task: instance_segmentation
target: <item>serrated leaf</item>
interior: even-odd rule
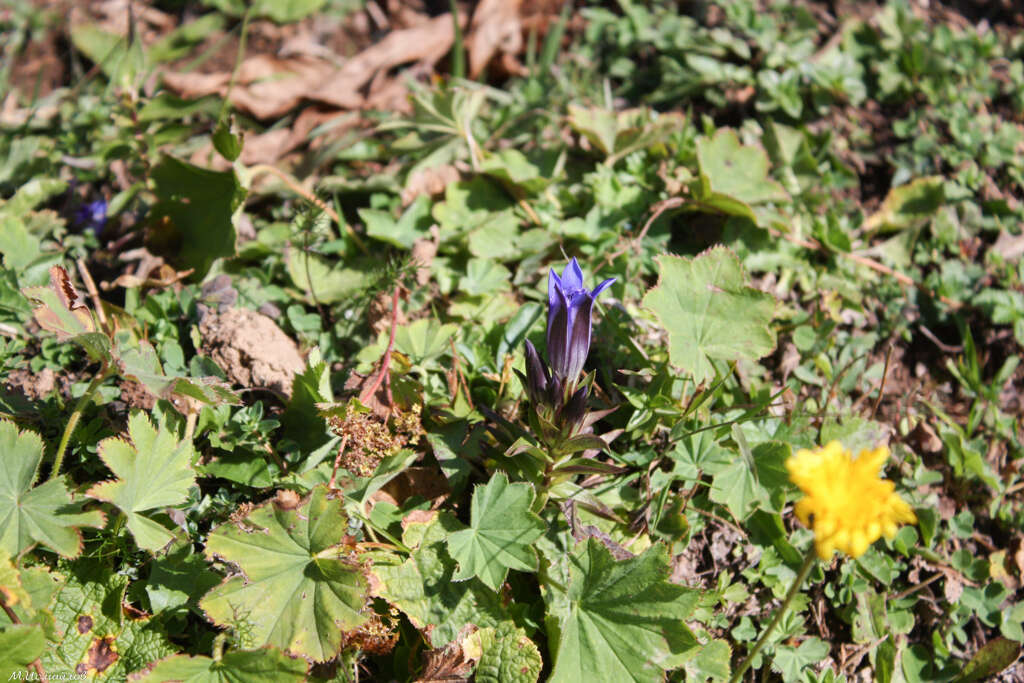
[[[155,428],[145,414],[137,412],[130,416],[128,423],[128,441],[113,436],[99,443],[99,456],[118,479],[95,484],[86,494],[90,497],[112,503],[126,515],[126,523],[140,548],[155,551],[166,545],[174,538],[172,532],[143,514],[147,511],[181,504],[187,500],[189,488],[195,483],[195,474],[191,466],[193,451],[190,441],[181,441],[166,427]]]
[[[532,572],[538,569],[537,555],[531,544],[544,533],[546,526],[541,518],[530,510],[535,496],[532,486],[525,483],[510,484],[505,473],[496,473],[486,485],[477,485],[474,489],[471,505],[471,526],[451,534],[447,540],[449,552],[460,566],[452,578],[457,582],[476,576],[485,584],[495,590],[501,588],[509,569]]]
[[[408,356],[416,363],[421,363],[434,358],[449,350],[449,340],[458,330],[458,326],[450,323],[440,324],[433,316],[417,320],[397,328],[395,336],[395,348]],[[386,338],[388,332],[384,332],[381,336]]]
[[[538,679],[542,666],[542,660],[537,647],[522,628],[517,628],[513,622],[505,621],[495,627],[483,628],[468,637],[467,649],[479,650],[479,658],[474,679],[478,683],[535,683]]]
[[[99,681],[124,681],[128,673],[142,669],[151,662],[174,653],[175,649],[167,640],[162,625],[146,617],[129,619],[124,616],[123,607],[128,578],[91,563],[80,561],[71,567],[71,574],[58,591],[53,601],[52,611],[57,629],[42,657],[42,663],[46,672],[74,672]]]
[[[236,237],[233,215],[243,202],[246,193],[233,170],[220,172],[202,168],[170,156],[164,156],[149,174],[156,185],[154,190],[158,200],[152,211],[155,220],[170,224],[180,237],[179,263],[185,268],[195,268],[195,278],[204,278],[215,258],[234,256]]]
[[[474,296],[488,294],[495,291],[505,289],[512,278],[511,272],[499,263],[489,259],[470,259],[466,265],[466,274],[461,277],[458,284],[458,291]]]
[[[781,202],[789,199],[788,195],[780,184],[769,177],[769,162],[766,152],[760,146],[742,146],[735,130],[720,128],[712,138],[702,137],[697,139],[697,155],[704,195],[715,193],[728,196],[749,205],[767,202]]]
[[[564,583],[545,580],[542,585],[548,612],[545,622],[554,663],[550,681],[663,681],[664,671],[676,666],[697,647],[697,641],[684,621],[698,602],[698,592],[668,582],[670,559],[664,545],[654,545],[641,555],[617,562],[606,547],[594,538],[589,538],[568,556],[568,580]]]
[[[694,658],[685,664],[685,668],[689,675],[688,680],[710,681],[714,683],[719,683],[729,679],[731,671],[730,663],[732,651],[730,646],[725,640],[712,640],[706,644],[701,646],[699,651]]]
[[[462,527],[449,513],[431,513],[425,520],[407,523],[402,542],[414,549],[409,559],[397,566],[376,562],[371,571],[375,577],[374,594],[390,602],[406,614],[415,627],[428,632],[432,647],[442,647],[456,638],[464,625],[471,623],[482,628],[496,625],[507,618],[496,593],[488,589],[477,578],[455,583],[452,579],[456,565],[445,549],[446,536]]]
[[[149,672],[133,675],[129,680],[133,683],[162,683],[166,681],[174,681],[184,683],[273,683],[304,680],[307,667],[305,660],[289,657],[276,648],[267,647],[256,650],[235,650],[227,653],[219,660],[201,656],[176,655],[158,662]]]
[[[691,259],[670,255],[658,256],[659,284],[644,295],[643,304],[655,313],[669,334],[669,356],[671,363],[691,373],[695,382],[699,384],[714,379],[715,373],[711,360],[755,360],[769,354],[776,346],[775,330],[770,325],[776,306],[775,297],[749,286],[747,277],[737,257],[731,251],[720,247],[711,249]]]
[[[53,616],[48,609],[55,594],[63,583],[63,577],[41,566],[19,569],[14,577],[9,576],[8,581],[13,578],[17,584],[13,588],[23,594],[17,604],[9,604],[14,615],[22,624],[35,624],[41,627],[45,636],[50,639],[56,638]],[[7,626],[14,623],[6,612],[0,612],[0,626]],[[7,566],[13,568],[8,561]]]
[[[76,557],[81,551],[81,537],[78,527],[102,527],[106,518],[100,511],[81,512],[81,502],[74,501],[66,485],[66,476],[52,479],[34,488],[32,486],[44,453],[43,441],[33,432],[19,432],[13,423],[0,420],[0,548],[12,556],[18,555],[36,543],[42,543],[65,557]]]
[[[397,247],[407,249],[411,248],[417,239],[426,235],[431,223],[431,201],[427,195],[419,195],[396,221],[389,212],[373,209],[359,209],[358,214],[365,224],[367,235]]]
[[[775,648],[775,652],[771,668],[782,674],[784,680],[795,680],[800,676],[800,672],[806,667],[819,662],[829,654],[829,645],[817,637],[813,637],[805,640],[797,647],[785,645],[779,645]]]
[[[325,661],[337,655],[342,648],[344,631],[355,629],[369,617],[363,612],[368,596],[368,583],[362,566],[338,547],[348,530],[347,520],[341,500],[329,499],[326,486],[316,486],[305,502],[293,509],[282,509],[271,501],[253,509],[244,520],[222,525],[209,536],[205,553],[209,559],[219,558],[237,564],[245,576],[230,577],[207,594],[199,604],[215,624],[238,628],[244,647],[274,646],[316,661]]]

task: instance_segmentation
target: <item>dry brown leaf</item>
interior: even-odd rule
[[[956,571],[940,569],[944,575],[943,590],[944,596],[949,604],[953,604],[957,603],[964,590],[964,585],[959,574]]]
[[[450,164],[444,164],[417,171],[408,177],[401,196],[403,206],[409,206],[419,195],[425,195],[433,197],[443,194],[447,186],[458,181],[460,177],[458,170]]]
[[[416,265],[416,281],[421,286],[427,285],[431,277],[431,268],[438,251],[440,242],[440,228],[435,224],[430,227],[430,238],[423,237],[416,240],[411,248],[411,259]]]
[[[303,99],[309,97],[337,67],[328,61],[301,56],[283,59],[270,55],[260,54],[245,59],[240,66],[236,83],[230,94],[230,101],[235,107],[261,119],[278,118],[297,106]],[[164,85],[184,98],[195,98],[213,94],[225,97],[230,80],[230,73],[204,74],[169,72],[162,75]],[[363,99],[357,95],[349,100],[344,106],[351,108],[359,105]]]
[[[438,508],[448,496],[450,491],[447,480],[444,476],[436,467],[424,466],[414,466],[406,469],[390,481],[369,499],[375,503],[379,501],[385,501],[400,507],[406,500],[415,495],[430,500],[432,509]]]
[[[260,54],[246,58],[241,65],[229,98],[233,106],[260,119],[279,118],[306,99],[343,109],[356,109],[368,106],[406,107],[405,81],[389,76],[389,69],[416,61],[431,66],[448,53],[454,40],[454,29],[451,14],[442,14],[402,30],[394,31],[337,67],[338,58],[307,40],[301,44],[291,43],[279,53],[288,57]],[[209,74],[166,72],[162,75],[164,86],[185,98],[196,98],[208,95],[226,96],[231,78],[230,71]],[[370,96],[364,98],[362,92],[376,78],[380,78],[370,89]],[[284,136],[274,141],[282,143]]]
[[[470,77],[476,79],[496,54],[517,55],[522,48],[522,31],[520,17],[521,0],[482,0],[475,10],[466,43],[469,54]]]
[[[146,277],[141,277],[127,273],[120,275],[113,283],[105,281],[100,283],[100,288],[106,291],[119,287],[130,288],[137,287],[162,288],[170,286],[185,279],[193,273],[195,269],[188,269],[184,271],[178,271],[164,262],[154,272],[150,272]]]
[[[415,683],[461,683],[467,680],[477,662],[464,651],[463,644],[466,638],[477,630],[476,625],[468,624],[462,628],[456,639],[443,648],[433,649],[423,653],[424,667],[421,675]]]
[[[420,61],[430,64],[435,63],[448,53],[454,41],[454,28],[451,15],[446,13],[409,28],[389,33],[386,37],[349,60],[325,83],[314,92],[310,94],[310,98],[342,108],[357,108],[363,99],[357,94],[378,72],[411,62]],[[359,103],[353,105],[353,99],[358,99]]]

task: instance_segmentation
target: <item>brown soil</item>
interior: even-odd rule
[[[244,309],[229,309],[221,313],[208,313],[199,325],[202,338],[202,352],[210,357],[222,368],[233,383],[248,387],[265,387],[285,396],[291,396],[293,377],[304,369],[304,361],[295,343],[268,317],[255,311]]]

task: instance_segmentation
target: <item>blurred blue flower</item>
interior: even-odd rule
[[[85,203],[81,205],[76,213],[76,221],[79,225],[91,229],[94,233],[99,234],[105,226],[107,218],[107,210],[108,206],[106,200],[101,199]]]
[[[567,387],[567,391],[573,388],[588,356],[591,339],[591,316],[593,304],[597,296],[614,282],[615,278],[607,279],[591,291],[584,288],[582,272],[575,256],[563,271],[561,278],[551,269],[548,283],[549,305],[547,335],[547,351],[553,375]]]

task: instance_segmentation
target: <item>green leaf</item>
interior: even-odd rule
[[[162,425],[157,430],[143,412],[136,412],[129,417],[128,426],[129,441],[114,437],[101,441],[98,450],[101,458],[118,479],[95,484],[86,494],[90,497],[112,503],[125,514],[127,527],[132,533],[138,546],[146,550],[155,551],[168,544],[174,537],[171,531],[142,513],[153,509],[179,505],[187,500],[189,488],[195,483],[195,474],[190,465],[194,454],[191,442],[178,440],[171,430]]]
[[[679,665],[697,646],[697,641],[684,622],[698,602],[698,592],[668,582],[670,558],[664,545],[656,544],[637,557],[617,562],[606,547],[594,538],[589,538],[568,556],[568,580],[564,583],[545,580],[542,584],[548,611],[545,622],[554,663],[550,681],[663,681],[664,671]]]
[[[132,89],[140,75],[146,72],[147,66],[141,39],[129,42],[124,36],[101,29],[98,24],[74,22],[71,26],[71,39],[75,47],[101,68],[113,85],[128,89]]]
[[[75,557],[81,552],[82,540],[78,527],[103,527],[105,516],[99,511],[81,512],[81,502],[74,501],[66,486],[67,476],[52,479],[32,489],[44,451],[43,443],[39,436],[31,432],[19,432],[13,423],[0,420],[0,549],[15,557],[36,543],[42,543],[65,557]]]
[[[4,681],[15,680],[26,680],[26,668],[33,662],[42,655],[46,647],[46,639],[42,629],[39,625],[12,625],[0,627],[0,676]],[[20,671],[20,675],[15,674]]]
[[[481,628],[496,626],[507,617],[496,593],[486,587],[477,578],[458,582],[452,581],[456,565],[445,549],[447,536],[462,527],[450,514],[432,512],[421,520],[406,522],[402,542],[415,550],[403,564],[387,564],[377,560],[371,570],[377,581],[374,586],[375,594],[387,600],[407,615],[413,625],[422,630],[428,630],[428,637],[432,647],[441,647],[456,639],[463,626],[472,623]]]
[[[286,263],[288,273],[296,287],[309,294],[310,298],[322,303],[336,303],[363,291],[371,281],[370,276],[367,272],[354,268],[332,267],[323,257],[294,248],[288,252]]]
[[[0,253],[3,257],[3,264],[6,268],[17,271],[24,269],[41,254],[41,241],[39,237],[30,233],[22,220],[17,215],[2,215],[0,219]],[[3,209],[9,208],[4,204]]]
[[[512,278],[511,272],[501,264],[489,259],[474,259],[469,260],[466,266],[466,274],[461,277],[458,284],[458,291],[474,296],[488,294],[492,292],[505,289],[508,285]]]
[[[203,4],[217,8],[225,13],[241,18],[251,8],[252,17],[266,17],[279,24],[286,24],[296,22],[317,11],[324,6],[327,0],[253,0],[249,3],[245,0],[203,0]]]
[[[494,214],[491,218],[472,230],[467,241],[470,253],[475,257],[489,259],[510,259],[521,253],[521,249],[527,248],[525,237],[518,234],[519,220],[512,211],[504,211]]]
[[[233,170],[222,172],[205,169],[165,155],[150,173],[155,185],[154,190],[158,200],[152,211],[159,227],[166,221],[178,235],[180,246],[177,259],[183,268],[195,268],[194,278],[202,279],[216,258],[234,256],[236,237],[233,215],[243,202],[246,194]]]
[[[202,555],[194,553],[190,542],[180,542],[165,556],[153,558],[145,588],[152,610],[158,614],[163,611],[187,607],[197,607],[200,597],[219,583],[222,578],[211,570]]]
[[[241,136],[231,132],[229,125],[223,121],[219,123],[212,136],[212,141],[215,148],[223,157],[229,161],[235,161],[242,152],[243,144]]]
[[[200,605],[213,623],[238,629],[245,647],[275,646],[316,661],[326,661],[340,653],[345,633],[366,621],[367,582],[363,568],[339,546],[347,532],[347,520],[341,500],[329,499],[326,486],[316,486],[304,503],[293,509],[282,509],[272,501],[253,509],[245,519],[220,526],[208,538],[206,554],[209,559],[219,558],[237,564],[244,575],[230,577],[203,598]]]
[[[512,210],[513,204],[511,198],[501,189],[484,177],[478,176],[468,181],[461,181],[449,184],[445,190],[445,200],[435,205],[432,211],[433,218],[439,223],[442,234],[458,233],[471,230],[499,218],[516,223]],[[484,254],[474,254],[480,256]]]
[[[759,146],[742,146],[735,130],[729,129],[719,129],[713,138],[702,137],[697,139],[697,155],[704,196],[713,193],[725,195],[748,205],[770,202],[782,202],[790,199],[780,184],[769,177],[769,161],[764,149]]]
[[[530,572],[538,570],[537,554],[531,544],[545,532],[546,525],[531,509],[535,496],[532,487],[525,483],[510,484],[505,473],[498,473],[485,485],[477,485],[474,489],[471,506],[471,523],[469,528],[456,531],[447,538],[449,552],[460,566],[452,579],[458,582],[476,576],[486,585],[497,591],[504,582],[508,569]]]
[[[30,609],[32,605],[31,597],[22,585],[20,574],[12,562],[9,553],[4,549],[0,547],[0,600],[5,606],[12,607],[19,605],[24,609]]]
[[[731,669],[730,663],[732,651],[730,646],[725,640],[712,640],[706,644],[701,646],[699,651],[694,658],[685,664],[685,668],[689,675],[688,680],[710,681],[716,683],[727,681],[730,677]]]
[[[817,637],[805,639],[798,647],[783,645],[776,646],[771,668],[782,674],[783,680],[797,680],[804,668],[819,662],[829,654],[829,645]]]
[[[486,158],[480,166],[480,171],[489,175],[511,188],[518,188],[531,194],[539,193],[550,183],[550,179],[543,176],[540,168],[529,160],[521,151],[511,148],[506,148],[498,151]]]
[[[516,627],[512,621],[504,621],[496,627],[483,628],[468,637],[466,649],[474,652],[479,649],[478,662],[474,678],[477,683],[535,683],[538,679],[542,666],[542,660],[537,647],[527,636],[524,629]]]
[[[727,249],[717,246],[691,259],[670,255],[658,256],[659,284],[644,296],[643,304],[655,313],[669,334],[669,357],[673,364],[691,373],[695,382],[701,384],[714,378],[715,372],[711,360],[757,360],[775,349],[775,333],[770,324],[776,307],[775,298],[748,285],[749,281],[737,257]]]
[[[396,328],[395,348],[408,356],[415,363],[421,363],[434,358],[449,350],[449,340],[459,329],[457,325],[449,323],[441,324],[433,317],[426,317]],[[386,338],[387,334],[386,330],[381,336]]]
[[[162,683],[166,681],[179,681],[183,683],[272,683],[304,680],[307,666],[304,660],[287,656],[275,648],[268,647],[256,650],[235,650],[227,653],[219,660],[201,656],[176,655],[156,663],[152,671],[131,677],[132,683]]]
[[[967,664],[956,679],[957,683],[967,683],[989,679],[1005,669],[1015,662],[1021,653],[1021,644],[1001,637],[996,637],[984,645]]]
[[[176,649],[168,642],[161,623],[145,618],[126,618],[123,609],[128,578],[90,562],[80,561],[70,566],[70,575],[54,597],[52,610],[57,630],[41,660],[47,672],[69,672],[84,673],[101,681],[124,681],[128,673],[142,669],[151,662],[174,653]]]
[[[940,176],[929,176],[916,179],[906,184],[891,189],[877,211],[866,219],[863,227],[868,232],[884,231],[897,231],[913,229],[921,226],[937,212],[945,202],[944,179]]]
[[[418,238],[425,236],[431,223],[431,202],[428,196],[420,195],[409,206],[397,221],[392,216],[390,212],[373,209],[359,209],[358,214],[365,224],[367,234],[374,238],[401,248],[410,249]]]

